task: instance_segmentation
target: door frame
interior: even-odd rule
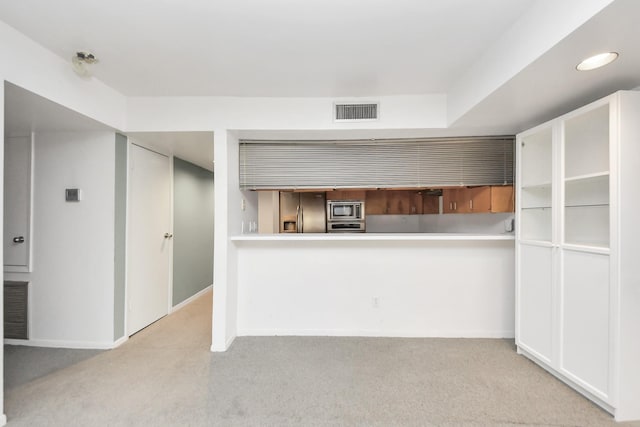
[[[131,205],[130,201],[131,191],[131,175],[129,166],[131,157],[132,146],[135,145],[161,155],[168,157],[169,161],[169,178],[170,182],[169,189],[169,222],[170,232],[172,232],[174,227],[174,211],[173,207],[174,201],[174,179],[173,154],[135,139],[126,134],[127,140],[126,177],[127,183],[125,233],[125,285],[124,312],[124,334],[122,339],[126,340],[130,337],[128,329],[129,286],[128,275],[129,266],[130,238],[129,228],[130,224],[130,209]],[[167,287],[168,285],[168,301],[167,314],[171,313],[173,294],[173,240],[168,249],[169,252],[168,257],[169,259]]]

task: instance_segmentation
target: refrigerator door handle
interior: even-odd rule
[[[301,209],[299,204],[296,209],[296,233],[300,233],[301,231],[301,224],[300,215],[300,211]]]

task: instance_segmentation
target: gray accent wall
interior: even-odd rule
[[[126,273],[125,269],[126,255],[126,222],[127,200],[127,137],[120,134],[116,134],[115,139],[115,221],[114,234],[115,238],[114,269],[114,341],[125,336],[125,285]]]
[[[174,158],[174,222],[173,235],[173,307],[199,292],[213,283],[214,214],[214,177],[212,172],[178,158]]]

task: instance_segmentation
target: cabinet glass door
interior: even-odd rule
[[[520,239],[527,241],[538,241],[551,242],[552,238],[552,172],[553,168],[552,159],[553,150],[552,137],[552,128],[548,127],[536,133],[523,137],[520,143],[520,180],[521,184],[520,217]]]
[[[608,104],[568,120],[564,124],[564,243],[568,244],[608,248],[609,244],[609,106]]]

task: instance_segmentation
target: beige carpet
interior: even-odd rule
[[[416,339],[305,337],[238,338],[227,353],[210,353],[211,297],[211,292],[185,308],[165,318],[139,333],[118,349],[94,354],[69,352],[67,356],[50,352],[52,358],[61,359],[58,370],[45,369],[38,378],[21,360],[20,352],[29,353],[29,348],[13,348],[6,364],[7,373],[12,379],[6,390],[5,410],[11,426],[604,426],[635,424],[616,424],[609,415],[516,353],[512,340]],[[29,363],[55,365],[47,361],[47,350],[28,355]]]

